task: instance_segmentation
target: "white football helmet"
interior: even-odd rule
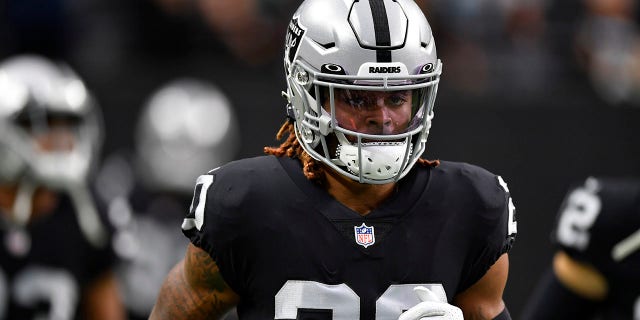
[[[442,65],[436,54],[436,49],[430,26],[420,8],[411,0],[305,0],[294,14],[288,27],[285,44],[284,64],[288,88],[284,95],[288,101],[287,115],[294,120],[297,139],[305,150],[313,157],[346,176],[361,183],[380,184],[397,181],[406,175],[424,151],[433,115],[433,111]],[[408,103],[399,116],[376,105],[379,101],[390,100]],[[344,110],[346,104],[350,110]]]
[[[101,113],[83,82],[67,65],[58,65],[42,57],[33,55],[22,55],[7,59],[0,64],[0,182],[15,183],[26,177],[37,183],[54,188],[64,188],[70,185],[84,184],[86,178],[95,164],[102,145],[103,130]],[[61,150],[42,150],[35,141],[35,136],[56,130],[50,126],[51,119],[62,118],[73,124],[75,132],[72,147]]]
[[[192,193],[193,183],[199,175],[234,159],[239,143],[239,136],[234,109],[225,94],[214,84],[191,78],[180,78],[167,83],[152,93],[142,111],[137,124],[134,156],[135,168],[145,186],[151,190],[184,193]]]

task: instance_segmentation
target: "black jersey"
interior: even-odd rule
[[[78,311],[83,288],[112,265],[114,255],[108,247],[101,249],[95,247],[87,241],[80,229],[74,208],[69,198],[63,195],[54,213],[39,218],[22,229],[13,226],[5,220],[0,219],[0,319],[78,319],[82,318]]]
[[[622,179],[602,179],[588,178],[584,184],[571,190],[566,197],[559,214],[554,239],[557,245],[575,259],[592,265],[602,273],[608,282],[608,296],[602,304],[600,319],[640,319],[640,180]]]
[[[509,250],[515,236],[514,208],[504,182],[501,178],[478,167],[460,163],[444,162],[436,168],[417,167],[400,181],[396,192],[381,205],[366,216],[362,216],[336,201],[322,187],[304,178],[300,162],[294,159],[265,156],[230,163],[199,178],[190,214],[183,223],[183,231],[195,245],[207,251],[217,263],[224,279],[241,298],[237,311],[241,319],[303,319],[312,314],[319,319],[397,319],[401,312],[420,302],[411,289],[418,284],[430,287],[444,302],[478,281],[501,255]]]

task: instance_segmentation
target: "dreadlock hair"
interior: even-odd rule
[[[295,128],[293,122],[287,119],[279,130],[276,136],[277,140],[282,140],[286,132],[288,135],[285,141],[281,143],[279,147],[264,147],[264,153],[280,157],[285,156],[292,158],[298,158],[301,162],[303,166],[303,172],[307,179],[318,183],[323,184],[325,177],[324,168],[304,150],[297,140],[295,133]]]
[[[303,166],[303,172],[307,179],[318,183],[323,184],[325,180],[325,167],[322,166],[321,163],[311,157],[302,147],[298,141],[296,136],[294,123],[289,119],[287,119],[280,128],[276,136],[277,140],[282,140],[285,134],[288,134],[286,140],[277,147],[264,147],[264,153],[280,157],[285,156],[292,158],[299,158]],[[420,165],[426,167],[435,167],[440,164],[440,160],[430,160],[419,158],[417,162]]]

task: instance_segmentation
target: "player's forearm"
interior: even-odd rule
[[[230,307],[218,298],[214,291],[204,290],[202,289],[198,290],[191,287],[187,281],[184,272],[184,265],[182,261],[171,270],[163,284],[149,320],[174,319],[174,320],[185,319],[216,319],[221,317]]]
[[[454,299],[454,303],[464,311],[464,319],[475,320],[496,319],[506,308],[502,298],[506,284],[508,276],[509,263],[508,254],[504,253],[485,274],[479,281],[459,294]]]

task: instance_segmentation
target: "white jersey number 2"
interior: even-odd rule
[[[591,178],[586,181],[585,186],[577,189],[570,193],[567,199],[564,211],[562,212],[559,220],[557,233],[558,241],[565,246],[583,250],[588,247],[590,239],[590,229],[595,222],[601,210],[601,201],[597,193],[599,190],[597,180]]]
[[[51,269],[40,267],[30,267],[19,272],[10,284],[1,268],[0,271],[0,319],[7,319],[8,305],[9,298],[11,298],[19,305],[26,308],[36,307],[39,303],[46,303],[50,306],[48,311],[35,315],[35,319],[58,320],[72,320],[74,317],[79,299],[79,291],[77,283],[73,277],[66,271],[57,269]]]

